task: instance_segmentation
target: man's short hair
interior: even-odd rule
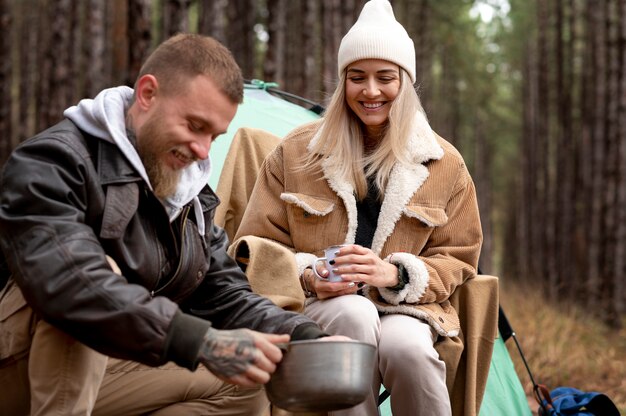
[[[175,92],[189,79],[199,75],[205,75],[211,78],[219,89],[234,103],[241,103],[243,99],[243,79],[240,68],[229,50],[219,42],[211,37],[195,34],[178,34],[165,41],[156,48],[147,59],[141,68],[137,79],[146,74],[154,75],[157,79],[161,90],[166,94]]]

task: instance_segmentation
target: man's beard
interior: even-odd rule
[[[170,168],[160,161],[159,157],[171,151],[165,136],[161,133],[162,129],[156,113],[155,116],[148,120],[137,134],[137,151],[144,165],[154,193],[158,198],[163,199],[174,195],[180,179],[182,170],[175,170]]]

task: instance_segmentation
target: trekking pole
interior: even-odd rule
[[[516,336],[516,334],[509,322],[501,306],[499,306],[498,328],[505,342],[508,338],[513,338],[515,344],[521,358],[530,378],[533,388],[533,394],[543,413],[547,415],[552,407],[552,403],[549,392],[545,386],[536,383],[527,361]]]

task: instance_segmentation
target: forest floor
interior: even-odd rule
[[[550,390],[560,386],[573,387],[583,391],[596,391],[606,394],[616,405],[622,414],[626,415],[626,316],[623,320],[622,330],[611,330],[579,306],[565,303],[555,304],[545,300],[539,288],[501,281],[500,302],[516,335],[536,383],[547,385]],[[532,410],[536,413],[537,405],[532,396],[532,383],[512,338],[505,343],[514,362],[516,371],[529,398]]]

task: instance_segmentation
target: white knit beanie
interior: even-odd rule
[[[412,83],[415,83],[415,72],[416,72],[414,43],[404,28],[395,18],[391,5],[388,0],[370,0],[364,6],[357,21],[343,38],[340,45],[338,55],[338,70],[339,76],[350,63],[363,59],[381,59],[395,63],[406,70],[411,79]]]

